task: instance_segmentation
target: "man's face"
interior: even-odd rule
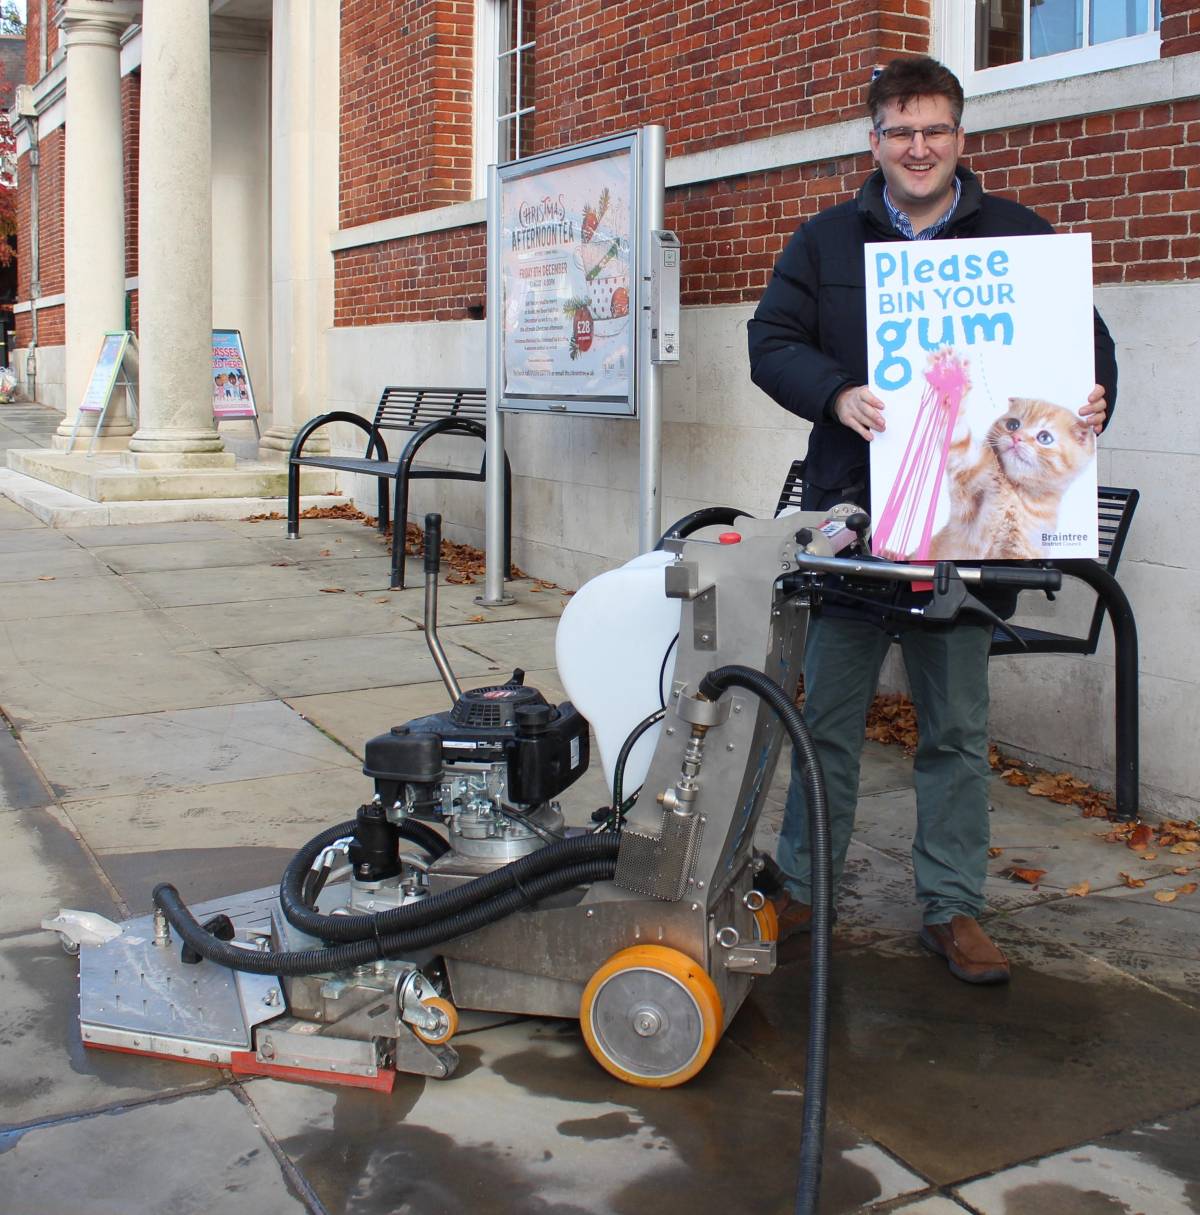
[[[947,209],[953,196],[952,178],[964,145],[964,134],[960,126],[950,137],[927,141],[919,132],[909,140],[895,140],[879,135],[877,128],[871,131],[870,140],[873,157],[883,172],[893,203],[914,220],[934,221]],[[894,102],[885,106],[877,126],[879,130],[906,126],[917,131],[935,125],[955,126],[955,122],[949,100],[943,96],[915,97],[903,108]]]

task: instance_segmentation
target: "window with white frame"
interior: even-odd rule
[[[521,159],[532,151],[534,45],[534,0],[476,0],[475,77],[475,196],[486,194],[487,165]]]
[[[1161,0],[944,0],[939,7],[939,31],[944,60],[958,72],[968,96],[1100,71],[1158,59],[1160,44]]]

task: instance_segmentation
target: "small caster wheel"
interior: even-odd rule
[[[414,1025],[410,1026],[414,1033],[421,1041],[429,1045],[440,1045],[449,1041],[457,1031],[459,1018],[456,1008],[447,1000],[438,996],[430,996],[421,1001],[422,1007],[439,1015],[438,1024],[435,1028],[429,1029]]]

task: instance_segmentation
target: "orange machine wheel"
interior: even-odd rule
[[[768,899],[763,906],[753,911],[753,915],[756,923],[758,939],[764,942],[773,942],[778,940],[779,925],[777,913],[773,903]]]
[[[580,1009],[581,1028],[588,1048],[599,1063],[614,1076],[630,1084],[647,1087],[670,1087],[682,1084],[704,1068],[723,1029],[723,1009],[718,992],[708,972],[682,952],[661,945],[638,945],[618,952],[596,971],[583,992]]]
[[[443,1013],[440,1029],[429,1031],[413,1024],[411,1027],[415,1035],[428,1045],[439,1045],[451,1040],[458,1028],[458,1014],[456,1008],[446,999],[436,996],[430,996],[421,1001],[423,1007]]]

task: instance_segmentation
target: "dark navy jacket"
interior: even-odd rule
[[[804,509],[825,509],[841,501],[854,501],[869,510],[868,443],[832,415],[833,400],[844,388],[868,384],[864,245],[875,242],[906,239],[891,226],[883,199],[883,174],[877,170],[865,183],[856,199],[821,212],[797,230],[775,264],[772,278],[748,327],[752,381],[784,408],[814,423],[805,463]],[[950,223],[934,240],[1050,234],[1053,227],[1034,212],[1014,201],[984,193],[972,172],[958,166],[962,197]],[[1114,344],[1100,315],[1095,313],[1096,382],[1105,386],[1109,420],[1116,404],[1117,376]]]

